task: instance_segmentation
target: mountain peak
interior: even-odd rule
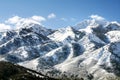
[[[96,15],[91,15],[90,18],[83,21],[74,26],[74,27],[76,30],[80,29],[84,29],[88,27],[95,27],[99,25],[105,26],[106,25],[110,22],[108,21],[106,21],[103,17]]]

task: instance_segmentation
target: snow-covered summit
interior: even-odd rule
[[[82,21],[74,26],[74,27],[76,30],[83,29],[90,27],[92,28],[97,26],[100,25],[104,26],[108,24],[109,22],[110,21],[106,21],[104,18],[97,15],[92,16],[94,15],[90,16],[90,18],[88,19],[84,19],[86,20]]]

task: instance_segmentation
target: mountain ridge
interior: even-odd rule
[[[53,75],[54,77],[58,77],[64,74],[69,77],[73,74],[74,75],[75,75],[79,78],[84,77],[85,80],[89,80],[90,76],[91,76],[93,80],[105,80],[112,76],[113,78],[118,77],[120,76],[120,66],[118,65],[120,60],[119,50],[120,44],[119,46],[120,41],[119,40],[120,36],[119,33],[120,27],[120,23],[116,22],[111,22],[104,20],[99,20],[91,19],[82,22],[75,26],[70,26],[56,30],[47,29],[38,24],[33,23],[26,26],[23,25],[23,27],[16,31],[7,31],[0,34],[0,60],[3,60],[15,63],[17,63],[22,66],[38,71],[43,72],[43,74],[49,73],[49,75]],[[106,75],[101,75],[104,74]]]

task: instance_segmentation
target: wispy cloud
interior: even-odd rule
[[[70,19],[66,18],[62,17],[64,18],[59,19],[63,21],[68,21],[73,22],[77,20],[74,18],[68,18]]]
[[[48,15],[48,19],[51,19],[56,18],[56,15],[53,13],[52,13]]]
[[[74,18],[69,19],[72,21],[76,21],[76,19]]]
[[[69,20],[65,18],[61,18],[62,21],[67,21]]]

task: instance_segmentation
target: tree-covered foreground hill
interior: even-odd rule
[[[57,80],[52,78],[51,78],[42,74],[32,70],[22,67],[18,65],[13,64],[8,62],[5,62],[1,61],[0,64],[0,80]]]

